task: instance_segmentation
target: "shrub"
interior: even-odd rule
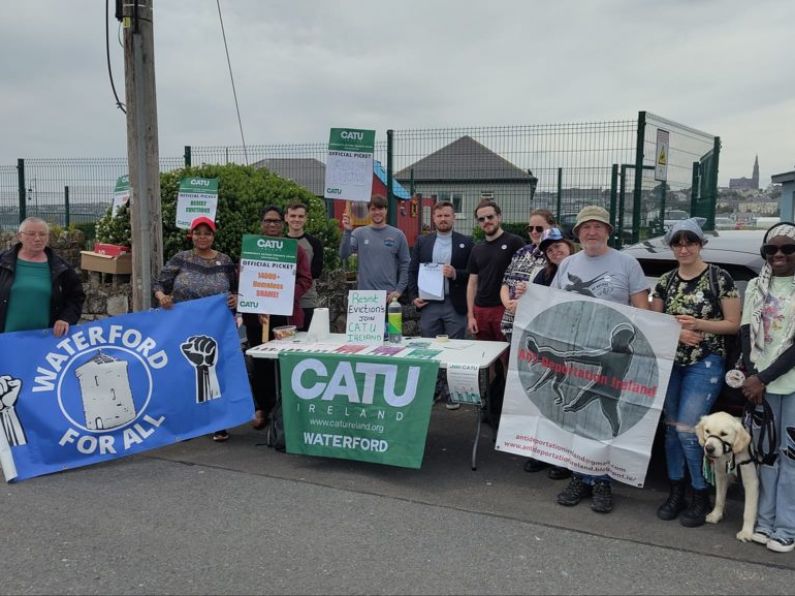
[[[302,187],[267,170],[234,164],[222,165],[206,165],[167,172],[160,175],[161,193],[161,207],[164,261],[180,251],[189,249],[192,245],[185,230],[176,227],[176,206],[180,180],[185,177],[219,178],[218,207],[216,217],[218,229],[213,247],[228,255],[234,260],[239,260],[242,234],[260,234],[260,210],[267,205],[274,204],[282,208],[294,200],[299,200],[308,206],[306,231],[319,238],[324,247],[324,261],[327,269],[339,268],[338,248],[340,239],[339,222],[327,217],[325,202]],[[110,208],[96,223],[96,241],[117,244],[130,244],[131,236],[128,209],[126,205],[112,218]]]

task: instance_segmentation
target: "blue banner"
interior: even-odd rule
[[[253,418],[253,403],[238,333],[224,294],[177,304],[170,311],[156,310],[125,315],[72,327],[67,335],[56,339],[50,329],[0,334],[0,460],[6,480],[10,482],[123,457],[239,425]]]

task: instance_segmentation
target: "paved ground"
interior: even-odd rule
[[[218,445],[203,437],[135,458],[36,479],[3,488],[0,593],[188,593],[377,593],[448,594],[483,593],[792,594],[795,583],[795,554],[771,554],[759,545],[741,544],[733,538],[741,523],[741,504],[735,489],[724,523],[690,529],[657,520],[654,510],[665,497],[660,461],[653,462],[649,486],[642,490],[618,486],[615,512],[607,517],[594,514],[585,503],[571,509],[554,504],[554,496],[566,483],[522,472],[523,459],[493,451],[490,428],[482,431],[478,471],[470,471],[469,458],[475,418],[470,408],[451,412],[435,406],[423,468],[417,471],[344,461],[282,454],[256,444],[263,435],[244,427],[232,431],[232,441]]]

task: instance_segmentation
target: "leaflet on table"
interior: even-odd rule
[[[410,358],[427,359],[436,359],[437,355],[441,354],[442,350],[436,350],[420,348],[417,348],[406,354],[403,355]]]
[[[482,404],[479,382],[479,368],[477,364],[467,363],[448,363],[446,369],[447,380],[450,396],[450,400],[455,403],[478,404]]]

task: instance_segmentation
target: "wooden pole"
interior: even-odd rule
[[[159,159],[153,39],[153,0],[123,0],[123,12],[128,161],[131,196],[132,278],[133,310],[138,311],[150,308],[152,304],[152,279],[160,273],[163,258],[160,198]]]

